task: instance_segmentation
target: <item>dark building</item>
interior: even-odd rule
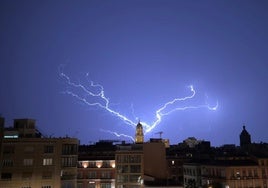
[[[51,138],[43,137],[41,133],[36,129],[35,120],[29,119],[14,119],[14,127],[4,128],[4,119],[0,117],[0,136],[1,134],[0,142],[0,160],[1,164],[0,171],[0,187],[7,188],[17,187],[28,188],[33,188],[37,187],[42,188],[54,188],[58,187],[65,188],[76,188],[77,176],[77,158],[78,154],[77,150],[79,141],[75,138]]]
[[[240,147],[245,148],[245,149],[248,148],[251,143],[251,137],[247,130],[246,129],[244,124],[243,129],[240,135]]]
[[[101,140],[95,144],[89,145],[80,145],[79,148],[78,167],[77,172],[78,170],[77,183],[77,188],[115,188],[115,154],[116,146],[114,143],[118,142],[118,140]]]

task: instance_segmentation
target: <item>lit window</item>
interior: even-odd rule
[[[176,164],[175,163],[173,159],[172,161],[172,165]]]
[[[102,167],[103,162],[101,161],[97,161],[96,164],[97,167],[100,168]]]
[[[83,167],[83,168],[87,168],[89,166],[89,162],[87,161],[82,161],[81,164]]]
[[[23,165],[26,166],[32,166],[33,164],[33,159],[24,159],[23,161]]]
[[[18,135],[4,135],[4,138],[18,138]]]
[[[2,163],[3,167],[6,167],[4,166],[9,167],[13,166],[13,160],[9,159],[4,159]]]
[[[52,158],[44,158],[43,160],[43,164],[44,166],[48,165],[52,165],[53,163],[53,162]]]

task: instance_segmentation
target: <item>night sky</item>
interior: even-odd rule
[[[145,141],[152,137],[160,137],[156,133],[162,131],[162,138],[169,138],[171,143],[175,144],[193,136],[201,140],[208,140],[215,146],[226,144],[239,144],[239,136],[244,123],[254,142],[268,142],[268,10],[268,0],[189,1],[154,0],[118,1],[92,1],[88,0],[74,1],[1,0],[0,8],[0,115],[6,119],[6,126],[11,126],[15,118],[27,118],[36,119],[37,128],[46,136],[73,136],[79,138],[83,145],[103,139],[131,140],[127,137],[116,137],[112,132],[134,136],[135,130],[124,121],[104,108],[97,105],[91,106],[75,97],[74,94],[90,103],[106,105],[100,96],[91,96],[84,91],[90,91],[100,95],[101,87],[91,87],[91,83],[102,85],[106,99],[110,101],[109,108],[128,118],[136,124],[140,121],[150,124],[156,120],[156,111],[172,99],[192,96],[190,85],[194,86],[195,96],[185,101],[177,101],[166,108],[165,113],[175,108],[198,107],[175,111],[162,117],[161,122],[145,136]],[[81,84],[87,90],[82,91],[77,84]],[[218,104],[217,110],[210,109]]]

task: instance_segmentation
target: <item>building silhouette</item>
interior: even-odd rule
[[[89,145],[79,145],[79,153],[77,171],[77,187],[80,188],[109,188],[115,187],[115,157],[116,145],[114,144],[119,141],[113,140],[101,140],[95,144]]]
[[[1,176],[0,183],[1,188],[23,187],[28,188],[54,188],[58,187],[65,188],[69,187],[76,188],[77,182],[77,174],[78,140],[74,138],[49,138],[43,137],[41,133],[35,128],[35,120],[29,119],[15,119],[14,124],[12,128],[3,128],[4,119],[0,117],[1,134],[1,150],[0,157],[1,165],[0,172]]]
[[[88,145],[79,145],[78,139],[65,137],[63,138],[49,138],[42,135],[35,126],[35,120],[29,119],[15,119],[12,127],[4,128],[4,118],[0,118],[0,158],[1,164],[0,173],[1,177],[0,182],[0,187],[9,188],[15,187],[26,188],[112,188],[164,187],[171,186],[190,188],[268,188],[268,144],[264,143],[251,143],[251,137],[244,125],[240,136],[240,147],[230,144],[212,148],[209,141],[200,140],[190,137],[181,143],[170,145],[168,139],[156,138],[151,138],[147,141],[144,141],[143,129],[140,121],[136,127],[134,144],[119,140],[101,140],[96,143]]]
[[[240,135],[240,147],[245,148],[243,149],[247,149],[250,145],[251,143],[251,136],[248,132],[245,127],[245,125],[243,125],[243,129]]]

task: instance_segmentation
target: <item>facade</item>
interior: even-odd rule
[[[131,188],[148,186],[157,185],[167,185],[168,175],[167,164],[166,160],[165,143],[158,139],[154,139],[148,142],[141,144],[132,144],[118,145],[117,148],[115,157],[116,171],[116,188],[122,188],[127,187]]]
[[[202,187],[201,176],[201,165],[197,163],[190,163],[188,164],[187,163],[183,164],[184,184],[184,187]]]
[[[217,148],[211,148],[209,141],[198,141],[192,137],[177,145],[169,145],[169,141],[161,138],[151,138],[148,142],[144,142],[144,137],[142,125],[139,122],[136,127],[135,138],[135,143],[127,143],[117,140],[102,140],[92,145],[79,145],[79,141],[74,138],[48,138],[43,136],[35,127],[35,120],[29,119],[15,119],[14,124],[12,128],[4,128],[4,119],[0,117],[0,159],[1,163],[0,174],[0,187],[11,188],[101,188],[129,188],[181,186],[199,188],[268,188],[268,144],[264,143],[256,144],[251,142],[250,134],[246,130],[244,126],[240,136],[240,140],[241,148],[234,145],[227,145]]]
[[[119,145],[116,151],[115,159],[116,165],[116,181],[115,187],[118,188],[137,188],[144,187],[144,164],[143,145],[141,144],[129,144],[127,145]]]
[[[221,188],[267,188],[267,171],[268,169],[266,165],[260,166],[256,161],[249,159],[232,159],[230,160],[214,160],[209,162],[201,163],[188,163],[183,165],[184,169],[184,187],[201,187],[214,188],[212,187]],[[268,161],[266,158],[264,161]]]
[[[33,188],[37,187],[44,188],[68,188],[66,187],[76,188],[77,164],[77,160],[78,154],[77,150],[79,141],[73,138],[44,138],[41,134],[35,127],[35,121],[30,119],[15,119],[13,128],[2,128],[1,149],[0,158],[1,162],[0,175],[1,173],[0,187],[17,188]]]
[[[224,161],[217,161],[213,164],[202,165],[202,176],[203,184],[207,187],[213,187],[218,186],[216,187],[231,188],[267,188],[267,178],[265,178],[267,171],[267,167],[260,167],[256,161],[239,159],[240,160]]]
[[[113,143],[113,141],[103,140],[93,145],[83,145],[79,146],[78,170],[77,181],[77,188],[115,188],[115,150],[116,146]]]
[[[164,140],[160,139],[150,139],[150,141],[148,142],[143,143],[144,164],[144,172],[146,176],[152,177],[154,182],[158,182],[162,184],[166,184],[167,179],[168,175],[167,163],[166,154],[166,149]],[[150,182],[149,181],[145,179],[148,184]]]

